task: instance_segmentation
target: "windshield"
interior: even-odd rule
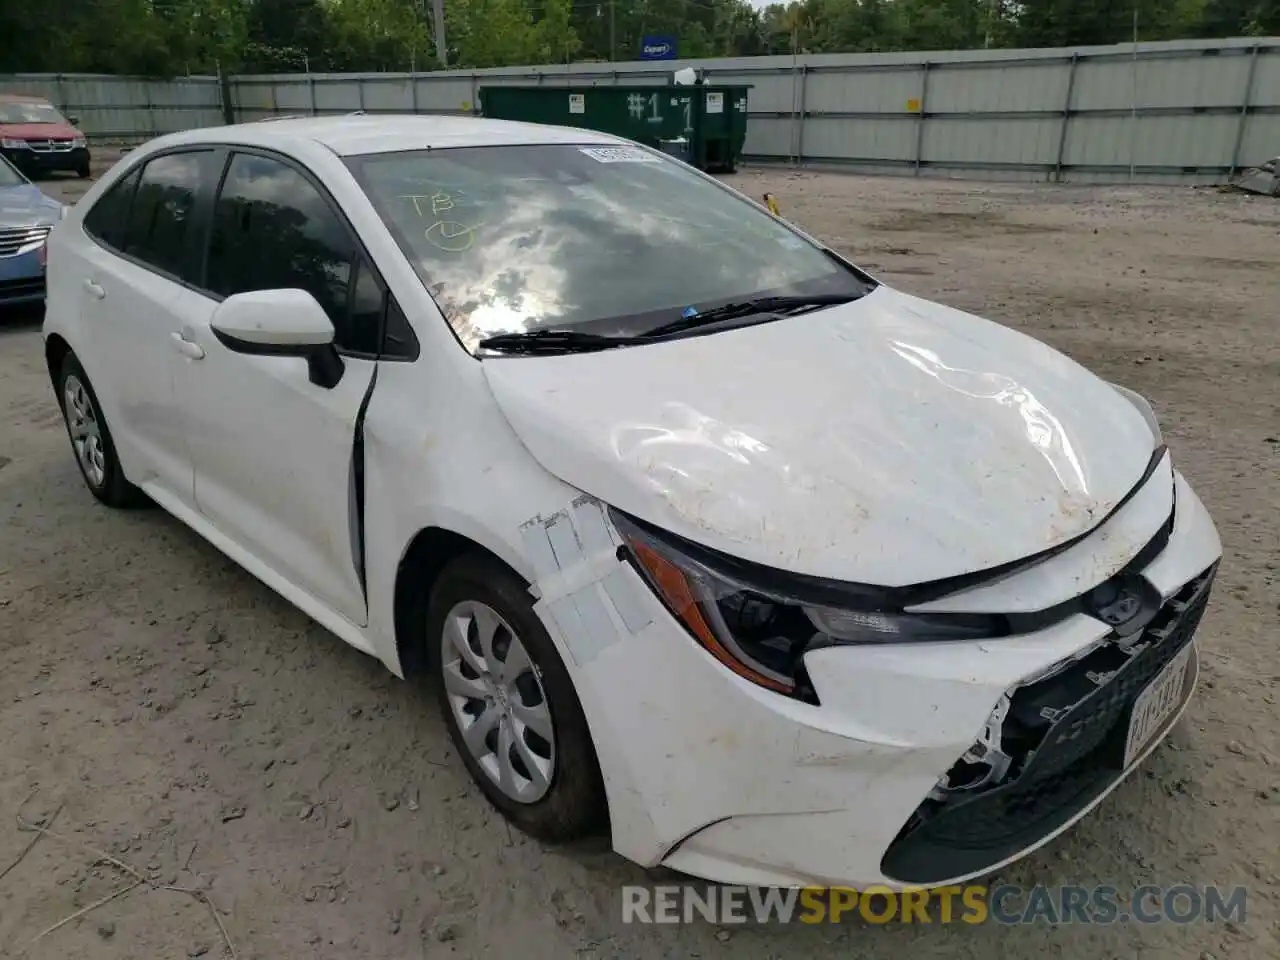
[[[0,157],[0,188],[12,187],[22,185],[27,183],[26,179],[15,169],[7,159]]]
[[[0,124],[23,124],[28,123],[63,124],[67,122],[55,108],[49,104],[38,102],[0,102]]]
[[[607,336],[635,335],[678,317],[691,306],[700,311],[749,298],[778,295],[863,295],[872,284],[779,221],[676,161],[635,147],[554,145],[438,149],[358,157],[349,162],[368,195],[467,349],[489,335],[561,328]]]

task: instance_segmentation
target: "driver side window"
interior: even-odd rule
[[[361,264],[362,257],[349,229],[318,189],[295,168],[278,160],[254,154],[235,153],[232,158],[214,208],[205,281],[207,289],[224,296],[263,289],[300,288],[312,294],[328,314],[335,327],[335,346],[351,352],[376,356],[380,351],[385,293],[377,279]]]

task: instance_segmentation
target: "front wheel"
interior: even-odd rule
[[[87,487],[98,500],[112,507],[124,507],[137,505],[145,501],[145,497],[139,489],[127,480],[120,465],[112,437],[101,411],[101,407],[86,374],[74,354],[68,354],[63,363],[57,383],[58,397],[77,464]]]
[[[76,169],[76,173],[79,178],[84,179],[89,179],[91,176],[91,169],[89,164],[86,163]]]
[[[523,831],[545,841],[569,841],[593,832],[605,820],[605,798],[594,745],[572,681],[552,641],[532,607],[526,586],[500,563],[473,554],[454,561],[443,571],[432,593],[427,614],[426,633],[434,686],[446,725],[469,772],[491,804]]]

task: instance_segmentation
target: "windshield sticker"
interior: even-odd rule
[[[599,148],[580,148],[580,152],[601,163],[650,162],[658,163],[658,158],[639,148],[625,147],[601,147]]]

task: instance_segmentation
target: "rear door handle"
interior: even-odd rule
[[[196,360],[201,359],[205,356],[205,352],[200,345],[185,338],[182,333],[176,331],[171,333],[171,337],[180,353],[189,359]]]
[[[96,299],[104,299],[106,295],[106,290],[98,283],[91,279],[84,279],[84,286],[87,292]]]

